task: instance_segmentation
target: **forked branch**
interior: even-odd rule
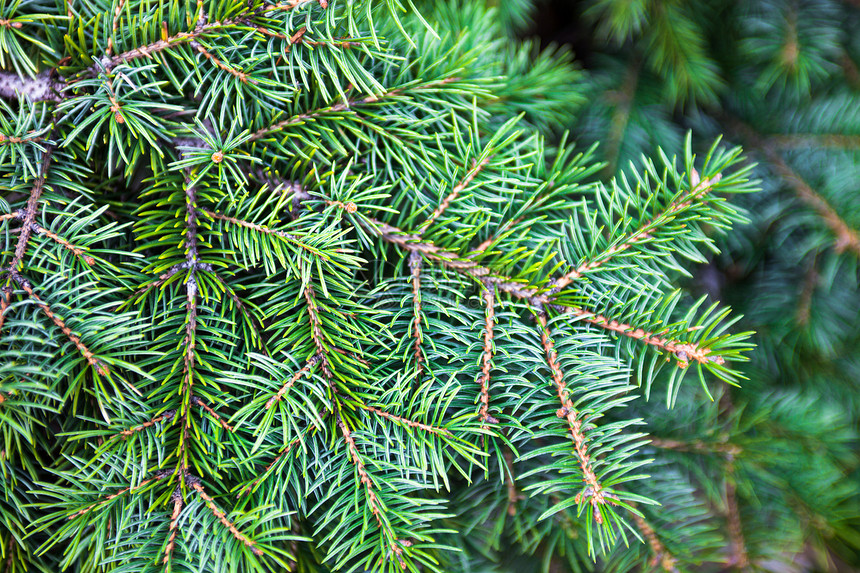
[[[422,240],[419,236],[407,233],[391,225],[369,217],[359,219],[363,225],[386,241],[406,250],[419,252],[429,259],[438,262],[447,268],[476,279],[486,288],[494,288],[523,300],[538,313],[542,313],[548,307],[561,313],[571,313],[591,324],[643,342],[649,345],[675,354],[679,361],[679,365],[684,366],[691,360],[704,364],[708,363],[723,364],[725,360],[719,355],[712,356],[710,349],[700,347],[695,343],[685,342],[669,339],[652,332],[623,323],[579,307],[559,305],[555,303],[555,292],[542,290],[536,287],[495,272],[468,259],[463,259],[456,253],[445,251],[431,242]]]

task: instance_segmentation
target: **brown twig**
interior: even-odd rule
[[[109,439],[122,436],[125,437],[129,436],[153,426],[158,423],[172,419],[176,415],[176,410],[168,410],[163,413],[140,425],[126,429],[116,434],[112,435]]]
[[[421,325],[422,321],[421,278],[422,258],[419,252],[411,251],[409,258],[409,264],[411,271],[413,302],[413,323],[414,353],[417,373],[415,381],[419,381],[423,372],[423,361],[424,359],[422,349],[423,335]]]
[[[126,0],[119,0],[115,9],[113,18],[112,23],[112,34],[108,41],[106,53],[109,57],[112,52],[114,47],[113,38],[114,35],[117,35],[119,27],[119,22],[121,15],[126,3]]]
[[[703,364],[709,363],[724,364],[725,360],[720,356],[710,356],[710,350],[706,348],[701,348],[697,344],[681,342],[663,337],[655,333],[610,319],[602,315],[574,307],[565,307],[565,311],[580,317],[583,321],[643,342],[649,345],[666,351],[675,355],[678,360],[678,366],[685,367],[691,359]]]
[[[383,519],[380,514],[384,509],[374,491],[372,482],[359,453],[354,440],[348,427],[342,418],[338,409],[336,409],[337,422],[346,443],[350,458],[358,473],[361,482],[365,487],[366,497],[368,506],[376,520],[379,528],[385,530]],[[406,565],[402,558],[402,549],[398,544],[396,535],[390,532],[392,539],[389,544],[400,565],[401,569],[405,569]]]
[[[199,406],[213,417],[225,430],[229,432],[233,432],[233,428],[222,419],[220,415],[215,412],[212,408],[201,399],[195,395],[191,397],[190,402],[193,405]]]
[[[263,556],[263,551],[258,548],[256,542],[245,535],[228,519],[226,515],[215,503],[213,498],[206,492],[201,483],[200,479],[195,476],[188,475],[186,479],[186,483],[197,492],[199,496],[203,499],[207,507],[210,511],[235,538],[251,549],[254,554],[259,556]]]
[[[166,545],[162,562],[165,566],[166,571],[175,546],[175,541],[178,531],[178,520],[182,511],[183,503],[182,491],[181,486],[177,486],[172,495],[171,500],[173,503],[173,510],[171,515],[171,519],[169,527],[169,533],[167,545]]]
[[[110,70],[120,64],[146,57],[151,59],[153,55],[173,47],[193,41],[215,30],[245,24],[241,19],[229,19],[222,22],[200,23],[191,32],[182,32],[157,41],[150,44],[133,49],[117,55],[103,63],[104,69]],[[95,76],[103,70],[100,66],[94,65],[83,72],[82,77]]]
[[[830,204],[819,194],[797,173],[788,164],[774,148],[771,140],[758,134],[753,128],[736,118],[727,116],[723,119],[729,124],[731,128],[758,150],[767,158],[775,172],[794,189],[796,195],[817,213],[836,238],[834,247],[837,253],[849,251],[860,257],[860,232],[847,224]]]
[[[310,358],[302,368],[297,372],[279,389],[277,393],[270,398],[265,405],[265,409],[269,409],[282,398],[289,388],[291,388],[303,375],[308,374],[316,363],[320,361],[320,355],[316,354]]]
[[[652,568],[659,564],[663,570],[669,573],[678,572],[675,564],[677,559],[670,554],[663,543],[661,542],[653,528],[639,515],[634,512],[629,513],[637,527],[646,539],[653,555],[649,563]]]
[[[256,31],[265,36],[286,40],[288,41],[288,45],[284,53],[288,53],[292,45],[301,44],[315,46],[333,46],[350,49],[356,43],[353,39],[346,38],[340,41],[325,41],[309,40],[304,37],[307,30],[304,25],[291,35],[276,32],[261,26],[257,26]]]
[[[0,290],[0,331],[5,323],[5,317],[7,308],[10,306],[11,294],[11,289],[8,287],[2,287]]]
[[[253,78],[249,78],[247,74],[242,71],[236,69],[231,66],[226,64],[212,54],[196,41],[192,43],[192,47],[206,59],[214,64],[218,68],[229,73],[238,79],[243,83],[257,85],[259,82]]]
[[[724,490],[729,534],[730,540],[730,549],[729,564],[741,571],[748,570],[750,565],[749,558],[746,548],[737,500],[735,483],[733,483],[734,477],[734,471],[733,464],[729,463],[727,469],[727,474],[725,478],[725,486]]]
[[[256,141],[283,129],[287,127],[330,114],[349,111],[353,106],[373,103],[383,99],[401,95],[407,91],[418,91],[430,89],[459,80],[459,78],[452,77],[413,87],[395,88],[383,94],[374,94],[358,99],[354,99],[311,111],[295,115],[287,119],[261,129],[250,136],[249,141]]]
[[[632,233],[607,249],[594,259],[582,263],[575,269],[554,281],[554,287],[559,290],[565,288],[585,274],[596,270],[607,263],[615,256],[652,237],[654,231],[662,225],[672,220],[680,212],[686,210],[710,191],[721,179],[721,173],[701,181],[698,173],[694,169],[691,176],[692,182],[691,190],[678,199],[674,201],[655,217],[641,225]]]
[[[112,500],[124,494],[136,491],[151,483],[172,476],[173,472],[168,470],[166,471],[162,470],[154,473],[152,477],[142,481],[135,487],[130,486],[119,490],[114,493],[104,497],[99,501],[69,516],[67,519],[70,520],[88,513],[106,504]]]
[[[40,170],[40,174],[36,179],[23,213],[24,216],[20,233],[13,258],[8,270],[13,271],[17,270],[23,259],[30,238],[33,230],[33,225],[38,212],[38,204],[44,188],[47,175],[50,168],[54,149],[54,145],[49,145],[44,149]]]
[[[641,66],[641,59],[633,58],[630,62],[619,90],[610,94],[608,99],[616,105],[611,117],[609,131],[607,135],[607,171],[614,175],[618,167],[618,160],[622,142],[624,138],[624,133],[628,126],[637,88],[639,81]]]
[[[508,446],[504,450],[503,455],[507,469],[505,474],[505,478],[508,501],[507,511],[509,516],[514,517],[517,511],[516,506],[518,501],[524,498],[517,490],[514,478],[513,454]]]
[[[96,358],[96,356],[86,347],[78,336],[74,334],[61,318],[55,314],[47,303],[43,301],[37,296],[28,280],[15,270],[10,270],[9,275],[27,294],[42,310],[47,317],[54,323],[75,346],[91,366],[100,374],[104,376],[108,375],[109,371],[106,365]]]
[[[386,241],[406,250],[418,252],[452,270],[474,278],[488,288],[493,288],[524,300],[537,312],[542,312],[548,306],[561,313],[570,313],[595,326],[632,338],[674,354],[678,357],[680,366],[685,366],[690,359],[702,363],[724,364],[724,359],[720,356],[711,356],[711,349],[699,347],[696,343],[682,342],[666,338],[659,335],[578,307],[557,305],[554,298],[555,292],[544,293],[537,287],[517,281],[509,277],[497,273],[471,260],[462,260],[458,254],[445,251],[431,242],[422,240],[418,235],[406,233],[391,225],[368,217],[362,217],[359,222]]]
[[[469,170],[465,176],[441,202],[437,208],[433,212],[422,224],[417,230],[417,234],[421,235],[428,228],[442,215],[452,202],[456,200],[459,195],[475,178],[489,162],[490,157],[486,157],[475,165]]]
[[[419,429],[431,433],[439,435],[450,436],[451,434],[448,430],[419,422],[391,414],[378,408],[355,402],[357,406],[363,409],[373,413],[381,417],[407,427]]]
[[[21,138],[21,137],[10,136],[0,133],[0,144],[6,145],[7,144],[13,144],[30,143],[43,141],[45,139],[43,137],[35,135]]]
[[[311,325],[311,337],[317,349],[317,354],[320,359],[321,368],[327,380],[332,381],[332,373],[327,356],[327,350],[323,342],[323,335],[315,295],[312,287],[309,285],[304,288],[304,296],[307,304],[307,308]]]
[[[569,397],[562,371],[557,361],[557,355],[545,315],[541,314],[537,316],[541,329],[541,341],[546,354],[547,360],[561,405],[557,413],[558,417],[566,419],[584,480],[588,487],[576,496],[576,502],[580,503],[583,497],[588,499],[592,505],[594,518],[598,524],[603,524],[603,519],[598,506],[607,503],[607,494],[603,493],[603,488],[594,472],[580,416]]]
[[[494,353],[493,347],[494,329],[494,312],[495,300],[494,293],[491,289],[484,287],[483,292],[483,297],[487,307],[485,319],[485,324],[483,336],[484,340],[482,355],[482,370],[480,378],[480,401],[479,416],[484,429],[488,428],[488,422],[492,421],[495,423],[499,421],[489,415],[489,388],[491,376],[492,361]]]
[[[214,212],[206,209],[199,209],[200,212],[210,218],[227,222],[234,225],[250,229],[263,234],[278,236],[310,252],[317,254],[311,250],[295,236],[286,232],[270,228],[266,226],[229,216],[218,212]]]
[[[280,460],[282,456],[289,452],[295,445],[299,443],[298,439],[291,442],[279,452],[272,462],[269,464],[256,480],[241,490],[236,497],[240,497],[249,491],[259,483],[273,466]]]
[[[708,443],[698,440],[691,442],[687,442],[671,439],[652,438],[649,443],[656,448],[685,452],[704,453],[715,453],[726,456],[734,456],[739,455],[742,451],[742,447],[728,443]]]
[[[87,264],[91,265],[95,264],[95,260],[92,256],[86,255],[86,252],[83,248],[77,247],[62,237],[43,227],[35,223],[31,223],[34,232],[40,235],[43,235],[52,240],[71,252],[76,256],[82,258]]]

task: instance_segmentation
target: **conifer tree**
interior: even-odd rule
[[[744,217],[725,199],[757,188],[739,150],[716,137],[696,154],[691,135],[671,155],[658,150],[604,184],[595,154],[556,131],[584,104],[586,79],[566,51],[510,39],[527,22],[528,2],[511,2],[497,9],[480,3],[318,0],[255,1],[39,0],[0,4],[0,144],[2,249],[0,419],[0,566],[5,571],[474,571],[686,569],[704,564],[756,567],[764,562],[739,501],[755,493],[769,511],[757,533],[763,537],[782,522],[783,476],[759,461],[781,431],[787,460],[826,439],[832,445],[820,466],[794,475],[811,523],[823,530],[838,522],[846,490],[833,480],[850,457],[851,428],[796,417],[797,401],[753,381],[747,409],[728,399],[727,386],[740,384],[752,344],[728,307],[686,294],[678,282],[717,251],[715,239]],[[676,89],[677,101],[705,99],[711,88],[691,79]],[[803,536],[766,548],[776,560],[810,539]]]
[[[628,172],[631,161],[660,147],[674,152],[684,148],[684,133],[692,127],[694,149],[710,145],[709,138],[718,133],[747,150],[763,190],[734,201],[752,220],[716,240],[721,253],[712,255],[687,284],[691,290],[728,303],[744,315],[739,326],[756,331],[751,362],[742,369],[748,380],[709,406],[693,394],[679,400],[671,421],[686,421],[674,428],[654,417],[662,415],[651,403],[641,414],[652,426],[654,452],[684,474],[713,518],[726,514],[727,537],[717,545],[729,550],[736,568],[745,570],[832,571],[860,567],[860,477],[857,454],[860,419],[857,386],[860,351],[860,217],[860,152],[860,85],[858,81],[860,12],[856,2],[779,0],[692,2],[593,0],[558,25],[570,37],[583,38],[585,103],[574,124],[574,133],[581,142],[600,142],[595,156],[605,162],[604,178]]]

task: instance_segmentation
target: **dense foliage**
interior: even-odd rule
[[[767,378],[783,371],[784,348],[766,345],[751,370],[741,362],[756,354],[736,315],[706,296],[691,297],[693,262],[719,268],[717,240],[731,253],[758,253],[749,233],[725,232],[744,217],[724,198],[756,189],[740,150],[718,140],[719,126],[694,112],[696,139],[667,128],[666,154],[655,147],[614,180],[582,143],[595,133],[582,127],[600,74],[577,70],[567,52],[513,39],[534,14],[529,3],[436,2],[289,0],[282,2],[37,1],[0,4],[0,222],[4,234],[0,326],[0,546],[2,571],[477,571],[681,569],[725,565],[749,568],[790,561],[812,541],[824,564],[839,547],[849,556],[855,493],[844,478],[852,468],[852,393],[834,387],[819,406],[809,389],[779,388]],[[725,81],[714,66],[704,81],[663,76],[671,105],[716,104]],[[581,20],[618,39],[647,37],[659,5],[646,3],[636,26],[621,30],[610,2],[597,2]],[[627,150],[624,131],[592,139]],[[816,461],[793,472],[786,465],[812,453]],[[758,175],[767,182],[764,202],[783,173]],[[833,270],[849,281],[856,269],[843,262]]]

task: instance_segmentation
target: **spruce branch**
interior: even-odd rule
[[[541,342],[545,351],[547,360],[561,405],[557,413],[557,417],[566,419],[575,451],[582,473],[583,479],[587,485],[585,489],[576,495],[576,503],[589,502],[592,506],[595,523],[603,524],[603,518],[599,506],[609,503],[614,504],[611,493],[605,492],[594,471],[590,456],[588,452],[588,441],[582,427],[582,415],[576,409],[569,397],[564,376],[557,361],[557,355],[545,315],[541,314],[538,318],[538,322],[541,328]]]
[[[375,407],[356,402],[355,404],[360,408],[372,413],[380,417],[400,425],[421,430],[434,434],[445,436],[451,436],[450,432],[444,428],[436,427],[395,415]]]
[[[751,144],[754,149],[765,156],[774,170],[786,183],[792,187],[799,199],[805,203],[815,211],[834,235],[836,239],[834,247],[837,253],[848,251],[860,257],[860,231],[849,226],[836,210],[793,169],[789,165],[774,147],[777,143],[772,141],[756,132],[753,128],[736,117],[725,115],[721,118],[734,131]]]
[[[12,72],[0,71],[0,97],[12,101],[17,101],[23,96],[33,102],[60,102],[63,98],[61,93],[65,86],[62,82],[55,81],[51,76],[51,70],[40,73],[35,77],[22,77]]]
[[[175,542],[178,531],[178,523],[184,503],[181,486],[177,485],[171,497],[171,501],[173,505],[168,532],[168,536],[162,560],[163,565],[165,565],[165,571],[167,571],[171,562],[175,546]]]
[[[113,500],[130,493],[133,493],[142,489],[151,484],[170,477],[173,475],[173,472],[168,470],[158,470],[151,477],[142,481],[136,486],[130,486],[121,489],[111,494],[105,496],[97,502],[86,507],[68,516],[67,520],[71,520],[84,515],[102,507],[108,504]]]
[[[142,424],[124,430],[108,438],[112,439],[116,437],[126,437],[131,436],[163,421],[170,421],[176,414],[176,410],[168,410],[163,413],[156,416]]]
[[[311,286],[307,285],[303,290],[303,295],[306,302],[306,307],[311,325],[311,337],[316,348],[319,359],[321,369],[326,379],[332,382],[332,372],[328,358],[326,345],[324,343],[320,319],[315,294]]]
[[[107,376],[109,372],[108,366],[100,360],[95,355],[67,325],[63,319],[54,313],[50,306],[37,295],[29,281],[25,278],[16,270],[10,270],[8,274],[28,296],[32,300],[40,307],[42,311],[63,333],[92,367],[97,372],[103,376]]]
[[[697,171],[693,170],[691,174],[692,185],[690,190],[671,203],[653,219],[645,222],[634,231],[621,237],[597,257],[582,263],[576,268],[553,282],[555,289],[564,289],[587,273],[598,270],[620,254],[636,246],[653,238],[659,231],[661,226],[673,220],[676,216],[703,199],[706,194],[720,181],[723,176],[719,173],[702,181]]]
[[[460,181],[454,187],[450,193],[444,198],[436,209],[432,213],[417,229],[416,234],[420,235],[435,223],[438,218],[443,214],[448,207],[471,183],[474,179],[489,162],[491,157],[486,156],[479,162],[473,162],[473,166]]]
[[[483,428],[488,428],[487,423],[495,423],[499,422],[489,414],[489,389],[491,377],[492,361],[494,353],[494,341],[493,343],[495,320],[494,316],[495,308],[495,296],[493,291],[488,288],[484,287],[483,292],[483,296],[486,306],[485,326],[483,332],[483,336],[484,342],[482,352],[482,365],[480,378],[479,411],[479,417]]]
[[[649,565],[654,568],[659,564],[662,570],[668,573],[674,573],[678,571],[676,565],[677,559],[671,555],[648,522],[636,512],[631,512],[632,518],[637,528],[645,538],[649,545],[652,555]]]
[[[228,519],[226,514],[218,507],[214,500],[206,491],[202,484],[200,479],[196,476],[189,474],[185,480],[188,486],[195,490],[203,500],[209,510],[218,520],[233,536],[251,550],[256,556],[262,556],[263,552],[257,545],[256,541],[250,538],[243,533]]]
[[[265,405],[265,409],[269,409],[281,400],[284,395],[301,377],[310,374],[313,368],[320,360],[320,354],[316,354],[310,358],[303,367],[299,370],[279,389],[277,393],[270,398]]]
[[[555,299],[558,293],[544,292],[537,287],[497,273],[471,260],[463,260],[458,254],[445,251],[429,241],[423,241],[419,236],[407,233],[391,225],[363,215],[358,221],[386,241],[412,252],[418,252],[457,272],[474,278],[488,288],[495,288],[525,301],[537,312],[543,312],[546,307],[564,314],[571,314],[583,321],[674,354],[678,359],[678,364],[683,367],[691,360],[704,364],[713,363],[721,366],[725,361],[721,355],[711,355],[711,349],[701,347],[696,343],[684,342],[663,337],[658,333],[651,332],[578,307],[556,304]]]
[[[264,225],[260,225],[203,208],[199,212],[211,219],[221,220],[236,226],[249,229],[262,234],[276,236],[307,251],[313,255],[325,258],[326,255],[300,239],[299,237],[281,230],[272,229]]]
[[[54,145],[47,145],[43,152],[41,165],[39,175],[36,179],[29,196],[26,207],[20,234],[16,246],[14,256],[9,266],[9,271],[17,271],[21,265],[33,228],[38,211],[38,206],[45,184],[48,173],[50,168],[54,150]]]
[[[411,271],[413,310],[413,324],[412,335],[414,339],[414,354],[417,373],[415,381],[419,382],[423,371],[423,361],[422,342],[423,338],[422,331],[421,283],[421,278],[422,258],[420,253],[412,250],[409,257],[409,264]]]
[[[204,401],[195,395],[191,397],[190,403],[193,405],[198,406],[207,412],[211,416],[227,431],[232,433],[234,431],[232,426],[231,426],[216,412]]]
[[[674,439],[650,438],[650,444],[657,448],[676,451],[706,454],[718,454],[722,456],[731,457],[739,455],[743,451],[741,447],[731,443],[710,443],[698,440],[688,442]]]
[[[365,497],[368,507],[375,519],[378,527],[389,536],[389,546],[400,565],[401,569],[406,569],[406,564],[402,557],[402,550],[388,520],[383,518],[385,509],[375,492],[373,483],[366,469],[351,432],[340,413],[340,407],[336,405],[334,410],[337,424],[346,443],[350,459],[355,467],[358,475],[360,484],[365,487]]]
[[[249,138],[251,142],[269,137],[292,126],[299,125],[315,119],[351,111],[353,107],[375,103],[390,98],[400,96],[412,91],[425,91],[434,89],[453,82],[460,81],[459,77],[449,77],[415,85],[408,85],[394,88],[382,94],[374,94],[361,98],[352,99],[339,103],[298,114],[254,132]]]

